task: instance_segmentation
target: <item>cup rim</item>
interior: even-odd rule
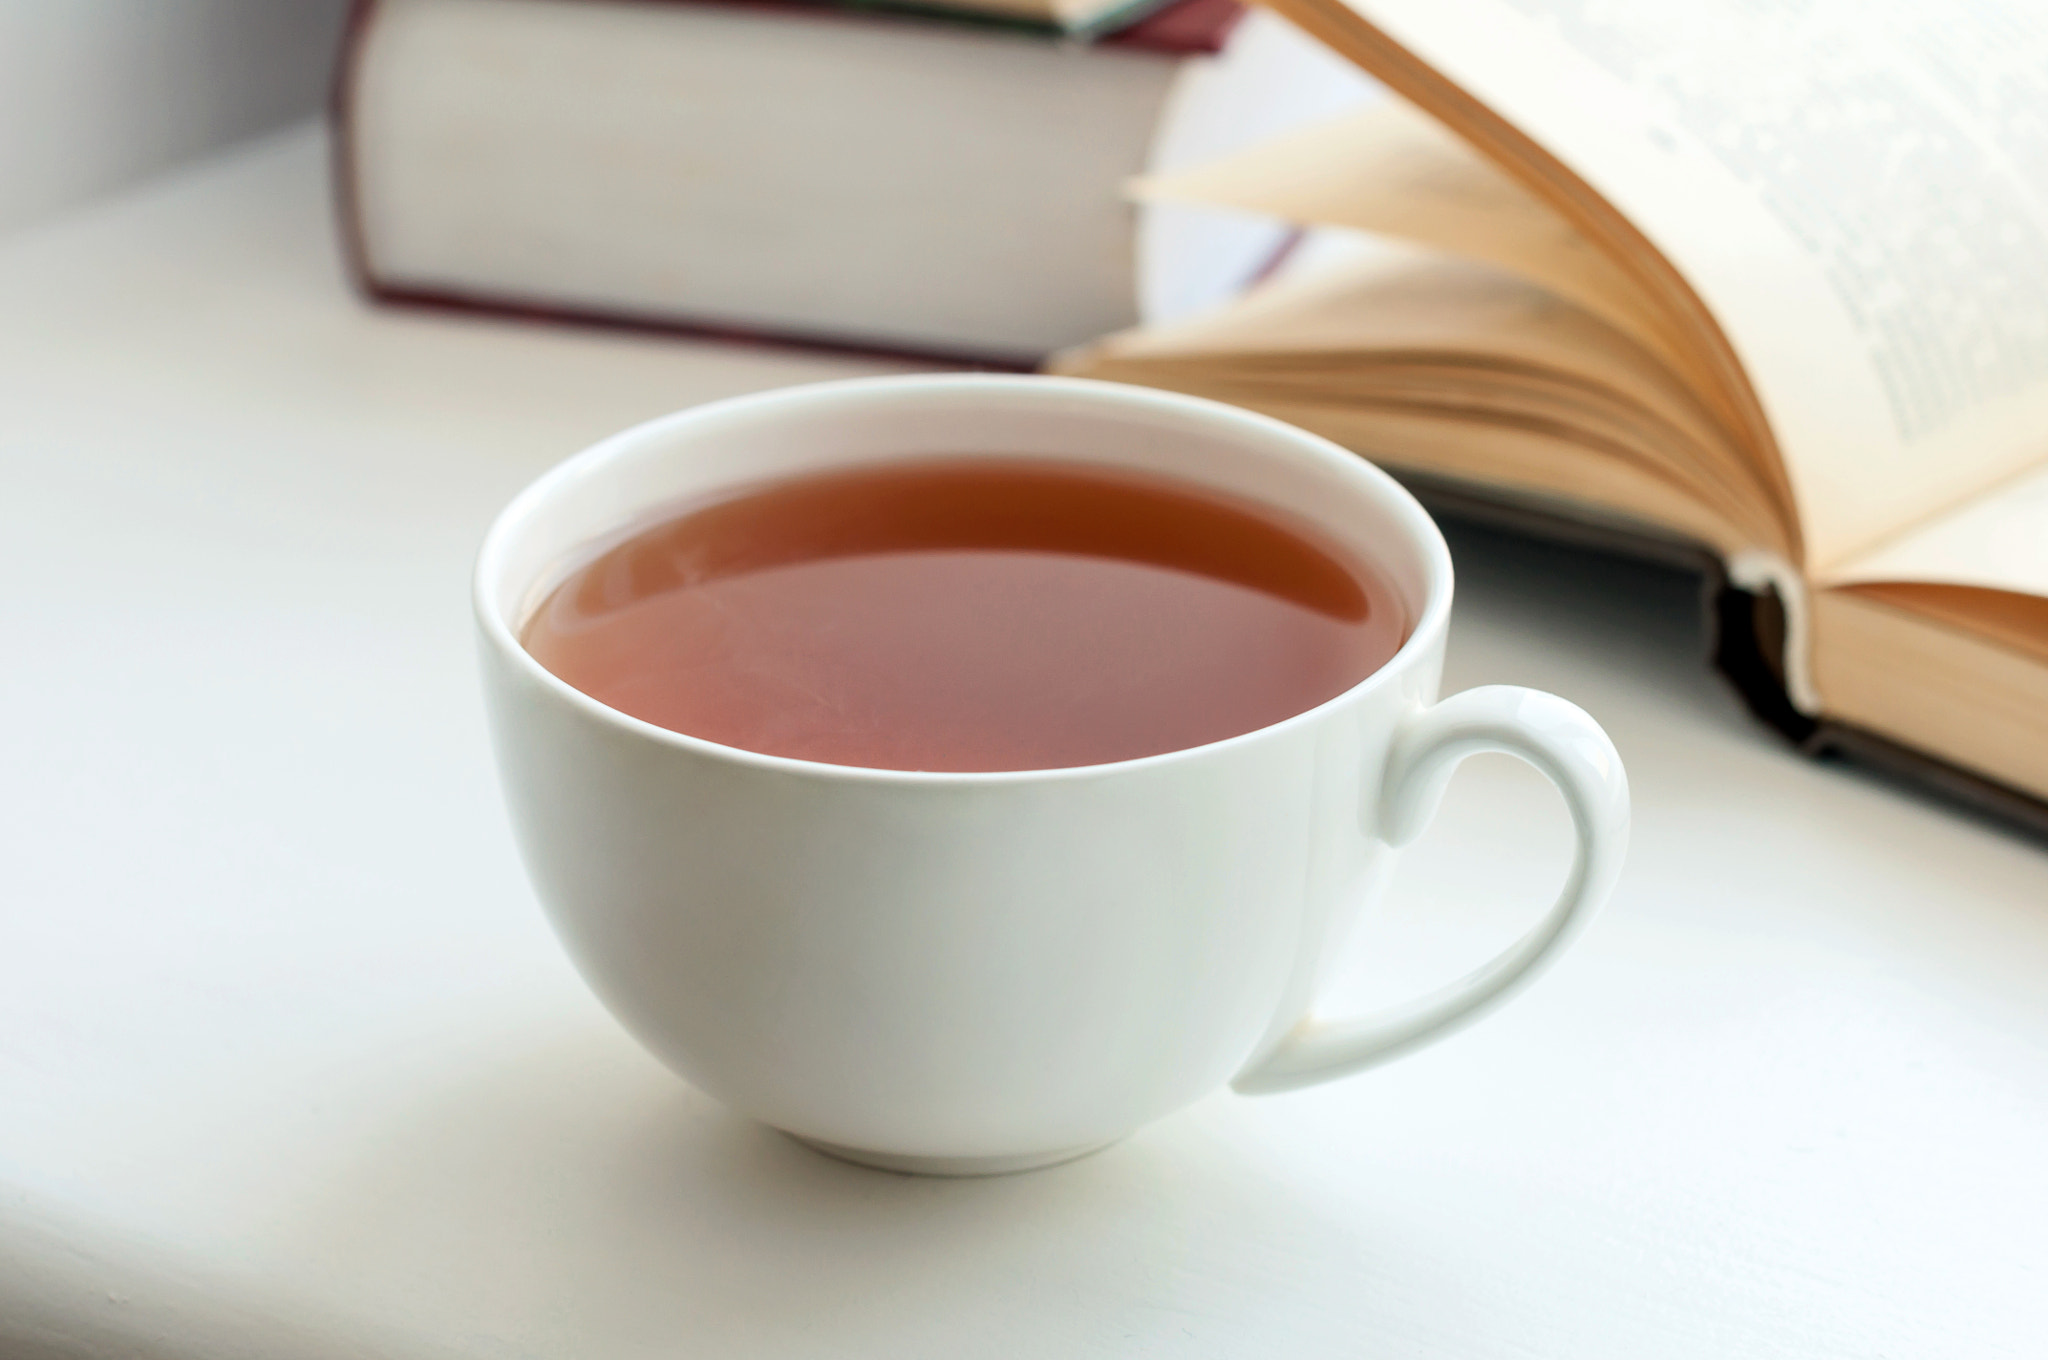
[[[780,773],[830,780],[937,786],[990,785],[1096,777],[1170,766],[1264,740],[1320,720],[1338,706],[1361,702],[1436,645],[1446,631],[1454,584],[1453,564],[1442,532],[1414,496],[1377,465],[1326,438],[1261,413],[1187,394],[1091,379],[1025,374],[939,373],[862,377],[783,386],[702,403],[636,424],[587,446],[541,474],[500,511],[485,534],[472,573],[472,604],[481,633],[523,676],[586,715],[635,736],[696,755]],[[1351,687],[1288,718],[1222,739],[1150,755],[1087,765],[995,771],[924,771],[836,764],[752,751],[684,733],[634,717],[580,691],[545,668],[522,645],[494,601],[509,541],[553,496],[617,458],[693,425],[799,400],[821,400],[872,393],[914,401],[926,392],[978,389],[1087,401],[1133,413],[1174,413],[1228,426],[1246,443],[1282,442],[1329,464],[1382,501],[1407,530],[1423,561],[1425,599],[1406,639],[1392,657]]]

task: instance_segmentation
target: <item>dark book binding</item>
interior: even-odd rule
[[[1401,472],[1396,473],[1432,513],[1604,555],[1652,563],[1692,574],[1699,580],[1707,659],[1756,717],[1810,757],[1846,760],[1888,779],[2011,827],[2048,839],[2048,801],[1875,731],[1801,712],[1790,699],[1784,677],[1785,609],[1775,593],[1756,594],[1732,584],[1721,559],[1711,548],[1591,515],[1582,518],[1565,508],[1536,505],[1463,482]]]
[[[554,305],[541,300],[455,290],[395,286],[378,277],[370,259],[356,196],[351,103],[364,41],[379,7],[379,0],[352,0],[330,90],[331,174],[340,250],[348,276],[359,290],[377,302],[565,326],[613,328],[722,342],[820,351],[842,355],[988,371],[1028,372],[1042,362],[1043,354],[972,352],[877,342],[864,336],[753,328],[727,320]],[[1018,30],[1049,41],[1075,42],[1182,57],[1219,53],[1245,12],[1238,0],[1146,0],[1114,10],[1108,21],[1122,26],[1084,37],[1024,21],[891,0],[836,4],[814,0],[635,0],[639,3],[739,5],[784,15],[796,22],[943,24]]]

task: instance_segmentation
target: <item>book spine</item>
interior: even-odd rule
[[[1793,703],[1785,680],[1789,631],[1785,604],[1774,591],[1755,592],[1735,586],[1720,558],[1707,554],[1702,597],[1712,663],[1756,717],[1800,746],[1811,739],[1819,723]]]

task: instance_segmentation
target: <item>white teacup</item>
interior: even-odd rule
[[[732,1107],[844,1158],[894,1169],[964,1175],[1044,1166],[1102,1146],[1227,1084],[1242,1092],[1273,1092],[1349,1074],[1438,1038],[1507,995],[1557,952],[1607,896],[1624,855],[1629,799],[1619,758],[1602,730],[1572,703],[1529,689],[1487,686],[1436,702],[1453,582],[1445,541],[1415,499],[1378,469],[1323,439],[1241,409],[1157,391],[1066,379],[951,375],[832,382],[722,401],[652,421],[597,444],[543,476],[504,510],[483,543],[474,590],[491,727],[516,833],[541,900],[582,974],[626,1027],[681,1076]],[[934,456],[1043,456],[1184,478],[1307,519],[1378,566],[1405,600],[1413,631],[1392,661],[1338,697],[1272,726],[1197,748],[1093,767],[990,773],[921,773],[825,765],[738,750],[647,724],[584,696],[536,664],[516,638],[527,613],[597,544],[679,501],[815,469]],[[1506,751],[1532,762],[1562,789],[1578,835],[1575,866],[1558,902],[1532,931],[1489,964],[1439,992],[1377,1015],[1329,1019],[1311,1013],[1320,960],[1337,927],[1384,884],[1392,854],[1427,823],[1454,765],[1476,751]]]

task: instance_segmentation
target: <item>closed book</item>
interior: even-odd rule
[[[1017,26],[779,3],[699,3],[694,0],[370,0],[357,6],[337,83],[338,184],[350,259],[363,286],[383,298],[732,333],[1016,366],[1149,315],[1180,314],[1231,293],[1269,259],[1288,233],[1283,225],[1205,207],[1131,205],[1123,190],[1132,176],[1191,163],[1346,108],[1371,88],[1363,76],[1272,15],[1247,16],[1229,0],[1183,0],[1093,44]]]

